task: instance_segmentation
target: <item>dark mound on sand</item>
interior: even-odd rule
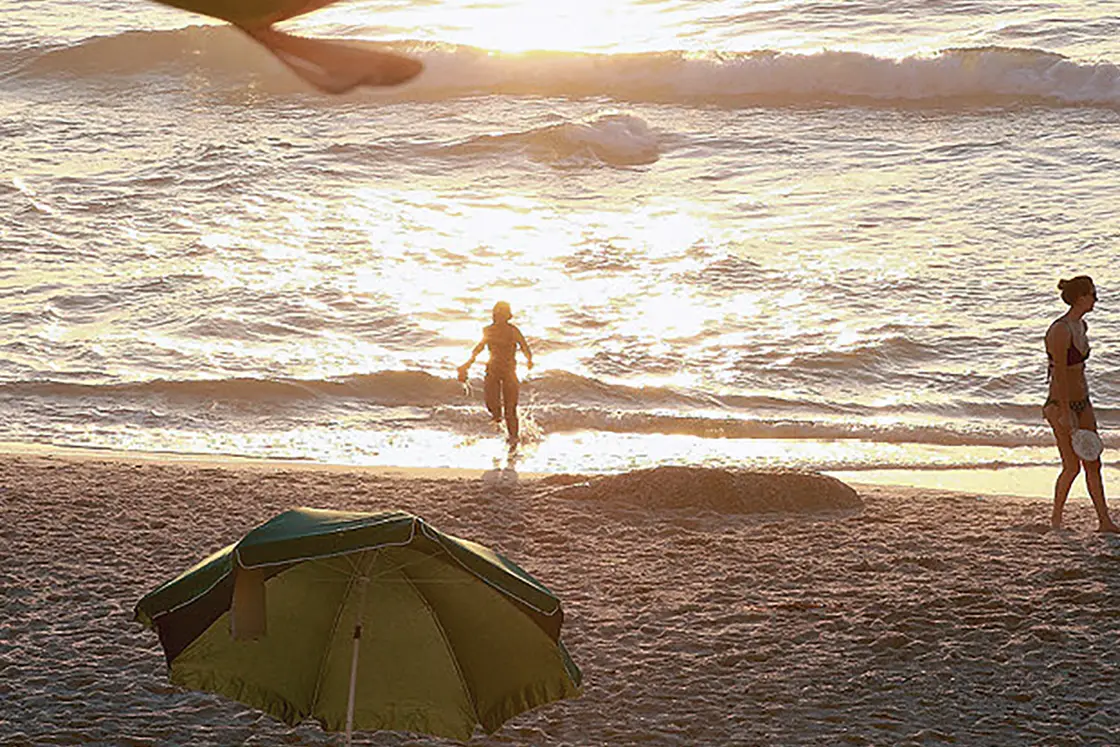
[[[565,497],[655,508],[697,508],[729,513],[788,512],[818,511],[861,507],[863,503],[854,489],[834,478],[813,472],[780,469],[776,470],[746,471],[684,466],[661,466],[619,474],[601,476],[565,486],[563,490]],[[545,483],[562,485],[574,482],[572,476],[555,476],[543,479]]]

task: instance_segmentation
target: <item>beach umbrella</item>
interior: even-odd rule
[[[329,731],[364,730],[397,730],[468,739],[478,724],[489,733],[520,712],[580,693],[581,674],[559,639],[563,615],[559,600],[537,580],[501,555],[478,544],[442,533],[407,512],[353,513],[301,508],[283,512],[143,597],[135,607],[136,619],[158,632],[173,682],[184,687],[218,693],[263,710],[292,726],[311,717]]]
[[[155,0],[162,4],[227,21],[261,44],[300,77],[322,90],[332,93],[342,93],[361,85],[376,86],[390,86],[406,82],[420,73],[423,67],[420,62],[409,57],[380,49],[368,44],[339,40],[296,36],[274,29],[273,24],[302,15],[332,4],[338,0]]]

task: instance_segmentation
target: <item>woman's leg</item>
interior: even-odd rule
[[[519,442],[519,423],[517,409],[519,398],[519,382],[515,374],[512,372],[503,378],[502,393],[505,417],[507,425],[508,438],[511,444]]]
[[[1061,527],[1063,509],[1068,497],[1070,489],[1080,470],[1081,462],[1073,450],[1070,431],[1058,427],[1057,422],[1058,410],[1061,406],[1055,403],[1044,408],[1043,413],[1053,430],[1061,458],[1062,468],[1055,482],[1054,491],[1054,502],[1051,523],[1052,527],[1056,529]]]
[[[501,422],[502,412],[502,403],[501,399],[502,389],[502,377],[494,373],[487,369],[484,381],[484,398],[486,406],[491,416],[492,421],[497,422]]]
[[[1084,461],[1086,486],[1098,516],[1098,531],[1111,532],[1120,532],[1120,528],[1110,518],[1106,502],[1101,469],[1101,461],[1097,459],[1092,461]],[[1078,414],[1079,428],[1097,432],[1097,424],[1092,406],[1088,404],[1082,412]]]

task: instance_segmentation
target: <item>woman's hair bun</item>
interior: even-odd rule
[[[1073,305],[1077,298],[1092,292],[1093,288],[1093,282],[1090,276],[1082,275],[1067,279],[1059,279],[1058,288],[1061,292],[1062,299],[1069,305]]]

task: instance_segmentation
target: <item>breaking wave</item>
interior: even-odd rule
[[[997,447],[1046,446],[1052,441],[1035,407],[1007,405],[974,406],[937,413],[895,406],[876,408],[838,403],[784,400],[770,396],[722,395],[663,387],[632,387],[556,371],[527,380],[522,386],[522,408],[545,433],[597,431],[624,434],[663,434],[715,439],[861,440],[875,443]],[[403,422],[465,433],[477,429],[481,403],[481,386],[466,394],[458,382],[420,371],[385,371],[332,380],[258,379],[245,378],[187,381],[160,380],[103,385],[49,381],[0,383],[0,408],[20,413],[37,412],[69,418],[94,412],[104,422],[133,423],[147,427],[160,422],[190,427],[201,420],[250,418],[282,425],[338,418],[374,427]]]
[[[115,384],[89,384],[52,381],[18,382],[0,384],[0,399],[32,397],[81,400],[93,398],[121,399],[158,398],[177,405],[205,404],[216,401],[236,401],[252,403],[264,407],[330,399],[364,399],[383,406],[429,406],[449,401],[462,391],[458,383],[422,372],[402,371],[385,371],[374,374],[361,375],[335,380],[311,380],[238,378],[207,380],[157,380]]]
[[[885,105],[1002,103],[1048,103],[1052,105],[1120,106],[1120,68],[1110,62],[1079,62],[1047,50],[1009,47],[952,48],[925,55],[891,58],[850,51],[824,51],[805,55],[770,51],[701,54],[677,51],[618,54],[547,52],[507,54],[472,47],[415,42],[375,44],[422,59],[426,70],[414,83],[374,95],[426,100],[488,95],[516,95],[570,97],[608,97],[619,101],[760,106],[769,104],[875,102]],[[24,51],[0,60],[0,69],[17,70],[7,75],[80,77],[174,75],[208,79],[214,86],[241,87],[250,84],[262,91],[281,93],[308,90],[269,55],[231,27],[197,26],[171,31],[136,31],[89,39],[69,47]],[[604,128],[563,127],[527,134],[529,140],[551,139],[594,145]],[[630,129],[626,121],[616,120],[613,131]]]
[[[580,161],[591,160],[618,166],[651,164],[659,159],[659,145],[657,136],[644,120],[633,115],[617,113],[599,115],[583,121],[564,122],[512,133],[474,137],[449,148],[451,152],[471,155],[475,153],[509,149],[525,151],[543,160],[554,161]]]

